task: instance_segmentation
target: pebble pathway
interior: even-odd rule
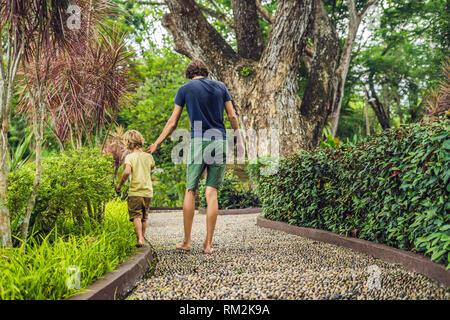
[[[154,275],[150,278],[141,280],[127,299],[270,299],[353,299],[357,300],[376,299],[439,299],[450,300],[450,288],[441,287],[434,281],[420,274],[408,272],[402,266],[390,264],[366,254],[356,252],[352,250],[256,226],[257,214],[229,215],[219,216],[217,221],[212,255],[203,254],[201,250],[205,234],[205,215],[195,214],[192,233],[192,252],[177,251],[174,246],[183,239],[182,211],[150,213],[146,237],[157,251],[158,261]],[[375,265],[379,268],[381,282],[370,289],[368,283],[370,275],[368,268]]]

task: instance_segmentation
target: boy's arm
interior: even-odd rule
[[[145,150],[146,152],[150,153],[154,153],[159,146],[175,129],[176,128],[183,109],[182,107],[176,104],[175,104],[173,112],[171,116],[167,122],[162,132],[156,141]]]
[[[120,181],[116,188],[116,192],[120,192],[121,189],[124,182],[127,180],[131,173],[131,166],[129,164],[125,164],[125,168],[124,170]]]

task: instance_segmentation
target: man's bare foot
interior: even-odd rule
[[[203,253],[207,254],[211,254],[213,251],[212,246],[211,244],[207,244],[206,241],[205,241],[203,245]]]
[[[185,242],[185,241],[182,242],[176,245],[176,249],[187,251],[190,251],[191,249],[191,248],[190,244]]]

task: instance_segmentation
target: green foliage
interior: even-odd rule
[[[321,143],[320,144],[321,147],[328,148],[337,148],[340,142],[340,141],[337,137],[333,137],[329,123],[324,127],[323,131]]]
[[[8,166],[8,172],[14,171],[24,165],[31,159],[32,153],[28,151],[28,147],[33,136],[31,132],[28,136],[24,136],[15,148],[11,146],[9,151]]]
[[[105,219],[103,225],[92,219],[87,219],[81,235],[60,235],[58,228],[53,229],[47,236],[31,237],[26,243],[17,248],[0,248],[0,300],[49,300],[66,299],[80,292],[86,287],[112,270],[130,255],[135,252],[135,237],[133,227],[129,221],[126,202],[112,201],[106,205]],[[71,289],[67,285],[71,275],[69,266],[78,266],[81,275],[80,282],[81,290]],[[70,224],[70,220],[64,223]]]
[[[281,160],[278,173],[272,176],[250,175],[258,184],[257,192],[263,203],[264,216],[269,219],[278,220],[305,227],[317,228],[385,244],[407,250],[422,252],[433,260],[450,265],[450,204],[449,200],[450,186],[450,120],[446,119],[439,122],[427,123],[423,122],[405,126],[376,135],[368,142],[359,144],[353,148],[344,145],[337,148],[318,148],[315,152],[300,151],[294,156]]]
[[[251,68],[248,68],[244,66],[245,67],[243,67],[239,70],[239,74],[244,77],[250,76],[253,71]]]
[[[133,96],[130,105],[124,107],[119,113],[117,122],[128,129],[135,129],[142,133],[147,143],[150,144],[154,142],[162,131],[174,108],[174,101],[178,87],[186,82],[184,75],[184,70],[187,65],[185,59],[174,53],[169,50],[154,51],[156,52],[148,51],[144,54],[144,57],[136,67],[136,77],[140,78],[143,83],[137,90]],[[168,138],[154,154],[155,161],[158,167],[163,163],[171,163],[171,151],[174,145],[178,144]],[[190,129],[189,120],[186,112],[183,112],[178,123],[178,128]]]
[[[254,207],[260,207],[259,200],[255,193],[247,186],[242,183],[237,175],[235,175],[231,169],[226,171],[222,185],[218,190],[218,201],[219,209],[234,209]],[[206,179],[202,179],[199,184],[198,191],[198,195],[199,207],[206,208],[207,204],[205,196],[205,183]]]
[[[98,149],[84,149],[79,150],[67,151],[63,154],[48,157],[43,160],[42,167],[42,178],[37,197],[35,207],[31,216],[30,226],[34,227],[36,232],[46,233],[54,227],[58,220],[63,221],[70,215],[75,215],[81,225],[83,217],[86,213],[100,221],[103,214],[103,203],[111,199],[113,194],[112,177],[112,156],[102,154]],[[26,209],[27,202],[32,189],[35,171],[35,165],[31,163],[9,174],[8,199],[8,204],[13,224],[12,233],[17,233]]]
[[[171,164],[163,164],[160,171],[153,173],[156,178],[153,182],[154,195],[152,201],[152,206],[163,207],[181,207],[183,203],[186,183],[185,181],[186,177],[186,165],[183,164],[175,165]]]

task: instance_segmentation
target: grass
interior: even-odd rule
[[[31,238],[26,243],[16,248],[0,248],[0,300],[52,300],[65,299],[82,292],[82,288],[86,287],[112,270],[129,256],[135,252],[135,237],[132,224],[128,221],[127,207],[126,202],[113,200],[107,203],[103,226],[93,221],[86,222],[89,232],[79,235],[59,235],[56,228],[45,237]]]

